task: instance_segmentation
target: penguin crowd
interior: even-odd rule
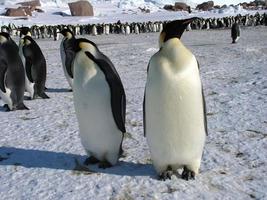
[[[115,23],[101,24],[74,25],[68,25],[67,26],[72,32],[75,35],[91,35],[95,36],[105,34],[105,35],[114,34],[123,34],[127,35],[132,34],[136,34],[154,32],[161,32],[163,28],[169,21],[144,22],[122,23],[119,19],[119,21]],[[254,26],[263,25],[267,26],[267,13],[261,14],[257,13],[254,15],[242,15],[232,16],[220,18],[199,18],[191,23],[187,28],[187,30],[201,30],[216,29],[231,28],[234,23],[238,22],[240,26]],[[59,31],[63,29],[66,25],[39,25],[35,25],[30,27],[30,31],[33,38],[38,39],[50,38],[54,40],[59,40]],[[20,27],[17,27],[13,24],[8,24],[0,27],[1,32],[6,32],[13,36],[20,36]]]
[[[193,54],[180,40],[184,32],[190,27],[194,29],[207,27],[212,28],[215,23],[214,20],[192,18],[161,23],[144,23],[149,30],[160,31],[159,42],[159,50],[150,58],[147,70],[147,79],[145,87],[143,106],[143,113],[144,135],[147,139],[153,164],[160,180],[170,179],[174,174],[186,180],[193,179],[199,172],[206,136],[208,132],[207,128],[206,107],[197,58]],[[63,38],[60,47],[61,60],[64,74],[73,94],[75,112],[78,120],[80,139],[88,156],[83,165],[96,164],[101,168],[106,168],[114,166],[123,154],[122,143],[125,132],[126,98],[124,87],[115,66],[107,56],[103,54],[95,43],[85,38],[77,38],[78,32],[82,33],[87,29],[72,29],[68,27],[56,27],[55,35],[62,34]],[[19,27],[20,42],[18,46],[13,40],[8,32],[0,32],[0,97],[5,103],[4,107],[7,111],[29,109],[24,103],[24,91],[28,92],[30,100],[37,98],[49,99],[45,91],[46,75],[47,71],[46,60],[40,47],[34,39],[33,28]],[[238,24],[252,22],[247,17],[228,18],[216,20],[216,27],[232,27],[232,34],[233,42],[237,42],[240,32],[238,36]],[[117,29],[112,29],[113,25],[109,25],[109,31],[113,32],[115,30],[122,31],[121,27],[126,26],[125,30],[130,33],[138,26],[139,33],[145,30],[137,23],[120,25]],[[255,24],[262,22],[262,17],[257,15]],[[95,26],[96,35],[100,33],[99,28]],[[182,169],[182,174],[178,175],[178,169]]]

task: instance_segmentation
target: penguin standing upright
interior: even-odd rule
[[[25,81],[23,65],[18,53],[18,47],[14,41],[10,37],[8,33],[0,33],[0,96],[2,100],[6,103],[4,107],[5,107],[7,111],[28,109],[23,102],[25,87]]]
[[[36,42],[29,36],[25,36],[21,39],[20,44],[20,46],[19,53],[25,69],[25,82],[26,80],[25,88],[28,93],[29,91],[30,99],[33,99],[38,97],[38,96],[45,99],[49,98],[44,91],[45,89],[46,75],[47,71],[46,66],[46,61],[44,56],[40,48]]]
[[[59,32],[65,37],[62,40],[60,47],[60,51],[62,63],[64,74],[72,90],[73,86],[73,68],[72,66],[75,55],[74,47],[75,45],[75,37],[73,33],[70,29],[66,28],[65,28]]]
[[[148,69],[147,80],[145,90],[143,109],[144,119],[144,131],[149,146],[153,164],[160,178],[164,180],[171,177],[172,173],[178,171],[176,170],[183,167],[182,178],[187,180],[192,179],[198,174],[207,131],[205,109],[205,104],[199,72],[198,63],[195,57],[182,43],[180,39],[188,24],[196,18],[172,21],[166,24],[161,32],[159,41],[160,49],[157,53],[153,55],[149,62]]]
[[[74,101],[74,105],[79,125],[79,131],[82,144],[90,157],[84,162],[87,164],[99,162],[99,168],[106,168],[116,164],[122,152],[122,145],[123,135],[126,131],[125,126],[126,98],[123,86],[120,78],[112,62],[104,54],[100,52],[96,44],[86,39],[76,39],[76,55],[74,61],[74,83],[73,87]]]
[[[240,27],[238,23],[236,21],[232,26],[231,31],[232,43],[235,43],[239,40],[240,36]]]

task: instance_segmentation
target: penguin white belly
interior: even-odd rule
[[[66,69],[65,63],[66,59],[66,55],[64,50],[64,46],[63,45],[64,39],[63,39],[60,46],[60,52],[62,64],[63,69],[64,73],[65,76],[70,87],[73,88],[73,80],[69,75]]]
[[[4,93],[1,89],[0,92],[0,96],[3,102],[7,104],[10,110],[14,109],[13,108],[13,104],[10,94],[11,96],[11,91],[10,89],[5,87],[6,92]]]
[[[109,86],[103,73],[96,64],[92,61],[82,52],[77,54],[74,63],[74,88],[73,92],[75,109],[79,124],[81,141],[86,151],[100,160],[108,160],[113,166],[117,162],[119,154],[120,145],[122,140],[122,133],[117,127],[114,120],[111,107],[111,95]]]
[[[157,171],[160,172],[164,171],[170,165],[173,169],[177,169],[186,165],[197,173],[199,168],[200,163],[205,140],[205,130],[204,126],[201,84],[198,70],[196,60],[192,59],[188,66],[182,71],[176,71],[171,70],[171,63],[167,61],[162,61],[162,66],[157,68],[152,67],[149,69],[148,80],[146,87],[146,135],[150,149],[153,163]]]
[[[23,54],[22,47],[20,44],[19,53],[20,57],[22,61],[24,67],[25,79],[25,89],[29,94],[31,99],[33,99],[34,93],[34,83],[30,82],[27,76],[26,71],[26,61],[24,56]]]

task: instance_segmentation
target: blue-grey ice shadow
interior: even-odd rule
[[[64,93],[71,92],[71,89],[63,88],[48,88],[47,87],[46,92],[51,93]]]
[[[77,168],[77,161],[81,166],[87,156],[83,155],[79,155],[61,152],[55,152],[38,150],[30,149],[25,149],[9,147],[0,147],[0,165],[7,165],[22,166],[28,168],[43,168],[63,170],[78,171],[84,171],[83,168]],[[129,176],[145,176],[156,177],[156,172],[151,164],[140,164],[122,161],[120,161],[117,165],[111,168],[105,169],[100,169],[96,166],[89,166],[88,168],[90,172],[95,173],[101,173],[114,175]]]

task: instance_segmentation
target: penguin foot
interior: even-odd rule
[[[27,108],[23,103],[21,104],[20,104],[15,108],[18,110],[29,110],[28,106]]]
[[[195,178],[195,172],[194,172],[190,170],[185,166],[183,172],[182,173],[182,177],[181,175],[182,179],[187,180],[187,181],[192,179],[193,181]]]
[[[104,169],[112,167],[112,165],[107,161],[101,161],[98,166],[100,168]]]
[[[49,99],[49,95],[48,97],[44,92],[38,95],[40,96],[40,97],[44,99]]]
[[[5,112],[7,112],[11,111],[8,105],[9,104],[4,104],[3,107],[5,110]]]
[[[98,159],[93,156],[88,157],[84,162],[84,165],[95,164],[100,162]]]
[[[171,168],[172,167],[168,166],[167,170],[163,172],[159,175],[159,179],[164,181],[168,179],[171,179],[171,177],[174,173]]]

